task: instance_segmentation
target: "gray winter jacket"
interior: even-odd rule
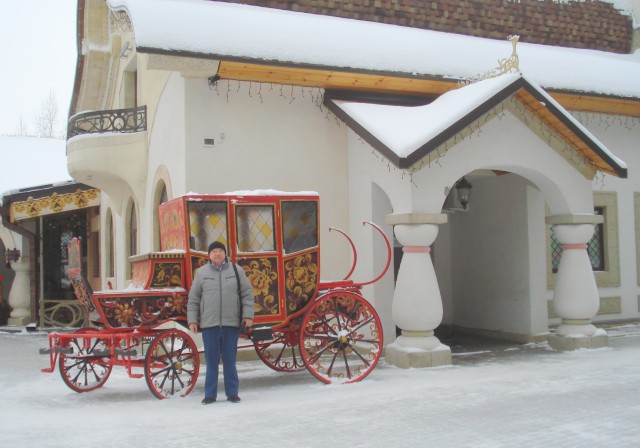
[[[240,280],[240,290],[242,298],[242,309],[241,311],[238,295],[238,285],[233,267],[230,262],[226,262],[219,270],[212,262],[197,269],[189,295],[187,307],[188,324],[198,323],[201,328],[224,326],[239,327],[242,319],[246,318],[253,319],[254,315],[254,301],[253,290],[242,268],[238,266],[238,276]]]

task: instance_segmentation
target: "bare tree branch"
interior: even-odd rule
[[[39,137],[52,138],[57,138],[56,132],[58,121],[58,105],[53,91],[50,91],[49,96],[43,101],[40,113],[37,117],[36,122],[37,134]]]

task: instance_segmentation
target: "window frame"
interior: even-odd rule
[[[242,204],[238,204],[234,207],[235,243],[238,254],[271,254],[278,251],[278,243],[276,223],[276,208],[274,203],[244,203]],[[241,232],[239,227],[244,220],[239,219],[239,211],[243,209],[247,209],[250,208],[266,208],[270,209],[271,215],[271,236],[272,248],[268,250],[250,251],[242,250],[241,241]]]
[[[229,227],[230,225],[228,201],[224,200],[209,200],[205,201],[186,201],[186,211],[187,219],[190,220],[191,212],[195,211],[200,214],[210,206],[209,210],[213,210],[212,204],[220,208],[224,213],[224,215],[219,215],[224,222],[224,229],[223,236],[224,240],[220,241],[220,237],[214,238],[205,231],[201,238],[201,245],[196,244],[198,236],[194,236],[189,224],[188,227],[188,233],[189,237],[187,242],[189,250],[199,252],[207,253],[208,245],[214,241],[219,241],[228,246],[229,240]],[[198,225],[204,225],[204,222],[200,223]],[[214,215],[212,214],[208,214],[207,217]]]
[[[599,288],[620,286],[620,268],[619,249],[618,226],[618,215],[617,192],[598,191],[593,193],[594,208],[603,208],[602,216],[604,217],[602,236],[604,256],[604,270],[593,270],[597,287]],[[557,273],[553,272],[552,264],[553,264],[551,247],[552,241],[552,234],[551,225],[547,225],[547,277],[548,289],[554,289]]]
[[[311,200],[283,200],[281,203],[281,213],[282,217],[281,221],[282,245],[282,249],[285,254],[288,255],[306,251],[315,248],[319,247],[319,222],[318,217],[319,211],[318,202]],[[291,248],[287,245],[288,241],[287,232],[285,226],[286,221],[285,214],[285,210],[289,204],[301,204],[299,203],[313,204],[315,208],[314,232],[315,244],[301,248],[296,248],[296,250],[287,250]]]
[[[594,244],[594,240],[598,242],[596,248],[599,248],[599,255],[600,263],[595,267],[590,254],[589,257],[593,271],[598,272],[605,271],[607,257],[605,245],[604,241],[605,223],[603,222],[594,226],[594,233],[588,244],[589,248]],[[555,237],[554,225],[551,225],[551,236],[552,272],[556,275],[558,268],[555,266],[556,262],[556,258],[554,255],[554,245],[560,245],[560,244]],[[604,207],[596,206],[594,208],[594,214],[598,216],[604,216],[605,211]],[[562,249],[559,250],[560,257],[562,253]]]

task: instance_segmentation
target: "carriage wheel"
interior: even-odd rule
[[[109,377],[112,369],[112,366],[109,360],[109,348],[107,340],[96,337],[83,337],[81,333],[95,333],[95,329],[86,328],[78,331],[78,337],[69,340],[68,344],[63,348],[72,350],[72,353],[60,353],[59,358],[59,368],[61,376],[66,385],[73,390],[80,393],[94,390],[102,387]]]
[[[151,343],[146,354],[145,363],[145,378],[150,391],[159,399],[179,397],[183,397],[189,394],[195,386],[199,372],[199,354],[195,343],[192,338],[182,331],[174,329],[169,329],[158,334]]]
[[[359,295],[346,291],[335,291],[320,297],[314,302],[304,316],[300,333],[300,352],[305,365],[314,376],[325,383],[337,382],[350,383],[362,380],[372,371],[380,358],[383,339],[381,322],[378,315],[372,306]]]
[[[273,340],[265,341],[254,341],[254,346],[258,356],[267,366],[276,371],[283,372],[296,372],[304,370],[306,368],[300,355],[298,336],[297,332],[289,331],[273,331]]]

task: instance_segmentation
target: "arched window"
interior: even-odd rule
[[[137,222],[136,209],[134,203],[131,208],[130,214],[129,225],[129,255],[132,256],[137,254],[138,250],[137,251],[138,243],[138,226]]]
[[[160,181],[156,187],[156,194],[154,198],[153,215],[153,228],[154,236],[153,241],[154,247],[154,251],[160,251],[161,247],[160,240],[159,224],[158,207],[161,204],[165,203],[169,200],[166,185],[163,181]]]
[[[127,259],[132,256],[136,255],[138,252],[138,223],[136,207],[132,199],[131,199],[127,208],[128,212],[127,245]],[[126,278],[131,279],[132,271],[131,263],[127,261],[126,265],[127,273]]]
[[[168,196],[167,192],[166,185],[163,184],[163,187],[161,191],[160,197],[160,201],[158,205],[162,204],[168,201]]]
[[[106,220],[106,225],[105,234],[106,242],[105,246],[106,250],[106,264],[105,262],[106,270],[106,277],[111,278],[115,277],[115,235],[113,217],[111,210],[108,210]]]

